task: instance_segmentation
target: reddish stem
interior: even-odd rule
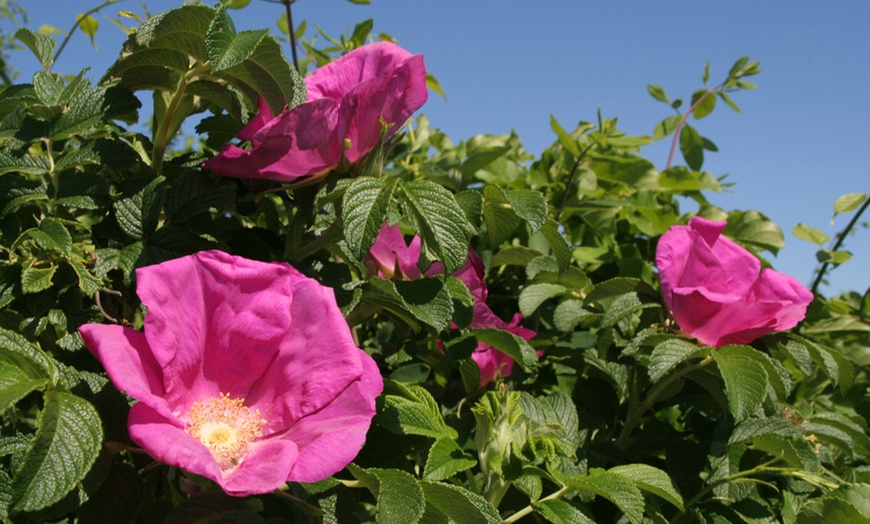
[[[677,142],[679,139],[681,130],[689,116],[693,113],[694,109],[700,105],[704,100],[717,91],[724,85],[724,82],[709,90],[705,94],[696,101],[683,116],[678,125],[675,131],[666,167],[666,169],[670,168],[672,164]]]

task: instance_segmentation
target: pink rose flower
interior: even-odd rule
[[[216,481],[228,494],[239,496],[271,492],[288,481],[316,482],[344,468],[359,452],[375,411],[375,399],[384,388],[375,362],[354,344],[349,329],[336,304],[332,291],[286,264],[254,261],[210,250],[137,270],[137,292],[147,309],[144,332],[117,325],[88,324],[79,328],[86,345],[102,364],[113,383],[137,401],[130,409],[128,424],[130,438],[157,460]]]
[[[308,101],[276,116],[261,98],[259,105],[260,113],[249,121],[237,137],[251,142],[251,150],[246,150],[233,145],[226,145],[220,154],[202,165],[221,175],[240,178],[260,178],[292,183],[301,177],[323,175],[340,165],[343,156],[353,165],[376,146],[381,136],[381,119],[391,126],[386,136],[394,134],[427,99],[426,72],[422,55],[413,55],[390,42],[380,42],[361,47],[316,70],[305,79],[308,92]]]
[[[814,296],[794,278],[767,268],[762,270],[758,259],[733,241],[721,235],[727,223],[710,221],[700,217],[693,217],[687,226],[674,226],[659,239],[656,258],[663,297],[675,320],[682,330],[705,344],[719,347],[730,344],[747,344],[768,333],[792,328],[805,317],[807,307]]]
[[[371,273],[382,278],[392,278],[415,280],[422,275],[418,266],[421,250],[421,239],[416,236],[407,244],[398,226],[389,226],[384,223],[371,249],[365,257],[365,262]],[[467,262],[452,275],[464,282],[474,298],[472,328],[495,328],[505,330],[519,336],[528,341],[536,335],[535,331],[519,326],[523,316],[517,312],[510,322],[504,322],[485,304],[488,294],[484,279],[485,266],[482,259],[470,248]],[[504,353],[483,343],[479,343],[472,355],[480,370],[480,388],[491,382],[499,375],[505,377],[511,374],[514,363],[513,359]],[[426,277],[444,273],[443,263],[435,263],[425,272]]]

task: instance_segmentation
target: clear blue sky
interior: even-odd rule
[[[725,209],[756,209],[770,216],[786,233],[786,247],[771,261],[776,268],[809,284],[815,265],[815,246],[792,237],[791,228],[801,222],[834,235],[852,217],[840,216],[832,227],[833,201],[846,192],[870,192],[870,175],[865,158],[870,138],[870,2],[762,2],[745,0],[722,2],[625,0],[620,2],[485,0],[372,0],[369,6],[354,5],[344,0],[297,0],[293,6],[294,20],[318,24],[331,35],[349,32],[357,21],[374,18],[374,32],[390,32],[406,50],[424,54],[428,70],[438,78],[449,99],[432,96],[422,112],[456,142],[480,133],[503,134],[515,129],[527,150],[537,155],[555,139],[548,124],[551,113],[568,129],[581,120],[594,121],[599,108],[606,117],[619,117],[619,128],[632,135],[650,135],[656,123],[671,113],[647,94],[646,84],[660,84],[672,98],[687,98],[700,86],[705,60],[710,62],[712,83],[719,83],[737,58],[747,55],[761,63],[762,74],[751,79],[760,87],[734,97],[744,111],[738,115],[723,105],[695,127],[717,144],[720,152],[707,155],[704,168],[717,176],[727,173],[735,185],[727,193],[711,195],[711,202]],[[97,78],[116,57],[124,34],[106,18],[100,18],[96,53],[84,35],[75,35],[54,70],[72,74],[88,64]],[[870,285],[870,230],[862,227],[844,246],[854,254],[852,261],[833,271],[827,293],[850,289],[864,292]],[[93,0],[19,0],[27,10],[31,29],[47,23],[67,31],[77,14],[97,5]],[[232,13],[238,29],[270,28],[274,34],[283,5],[254,0],[247,8]],[[643,154],[663,170],[669,142],[645,147]],[[122,9],[143,13],[139,0],[128,0],[110,6],[103,12],[113,15]],[[25,81],[38,64],[23,54],[14,60]],[[152,14],[180,5],[181,0],[145,0]]]

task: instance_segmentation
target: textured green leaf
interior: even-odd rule
[[[137,111],[141,104],[137,98],[126,88],[122,86],[114,86],[110,87],[100,86],[81,90],[68,102],[68,107],[57,121],[50,128],[50,137],[54,140],[62,140],[78,135],[86,134],[100,127],[103,123],[118,119],[126,121],[138,121]]]
[[[218,71],[240,65],[251,56],[256,48],[267,34],[268,30],[245,31],[237,33],[234,24],[225,9],[217,9],[206,36],[206,50],[213,70]]]
[[[103,281],[91,274],[91,273],[80,259],[74,256],[67,259],[67,263],[72,267],[78,277],[79,287],[84,295],[92,296],[103,288]]]
[[[628,317],[646,309],[661,307],[660,304],[652,302],[648,303],[641,302],[636,292],[631,292],[618,297],[609,305],[602,318],[601,323],[601,327],[610,327],[615,325]]]
[[[34,511],[48,506],[60,500],[84,478],[100,451],[103,435],[100,417],[96,410],[89,402],[72,394],[49,390],[44,394],[45,402],[39,417],[37,432],[13,481],[14,497],[17,501],[14,507],[20,511]]]
[[[48,378],[31,378],[28,373],[6,359],[0,359],[0,415],[29,393],[37,389],[44,387],[48,382]]]
[[[533,396],[527,393],[523,392],[520,398],[520,403],[523,415],[531,421],[529,438],[533,441],[546,440],[548,447],[553,447],[560,455],[574,459],[577,448],[581,446],[581,439],[579,433],[579,421],[576,407],[571,398],[564,394],[558,392],[547,396]]]
[[[754,438],[752,444],[754,449],[765,451],[771,455],[784,461],[793,467],[800,468],[812,472],[817,472],[821,470],[821,464],[818,456],[811,443],[801,436],[800,438],[787,438],[780,435],[770,434]]]
[[[553,255],[556,259],[560,272],[565,272],[570,264],[572,254],[569,244],[560,230],[559,224],[555,221],[551,219],[547,219],[540,232],[548,242]]]
[[[548,205],[546,199],[542,193],[537,191],[525,189],[511,189],[504,192],[504,196],[510,205],[513,212],[519,217],[527,222],[533,232],[540,230],[548,218]]]
[[[418,234],[423,242],[423,248],[427,254],[427,258],[442,261],[445,267],[445,273],[450,274],[463,265],[468,255],[468,236],[474,232],[474,228],[467,220],[452,193],[441,186],[429,180],[417,180],[399,184],[402,189],[402,199]]]
[[[538,308],[542,303],[552,298],[560,296],[569,291],[566,287],[558,284],[544,283],[534,284],[525,287],[520,293],[518,302],[520,311],[524,316],[531,316]]]
[[[520,218],[514,213],[502,189],[492,184],[489,184],[483,187],[483,195],[484,199],[483,208],[483,215],[491,245],[498,246],[503,242],[507,240],[521,222]]]
[[[113,205],[118,223],[123,232],[136,240],[140,240],[152,232],[156,227],[159,214],[165,194],[164,185],[165,177],[156,177],[150,183],[134,193],[133,195],[119,200]]]
[[[432,482],[424,480],[421,484],[426,499],[426,512],[420,522],[424,524],[446,523],[477,524],[499,524],[503,521],[497,510],[481,496],[459,486],[437,482]]]
[[[446,479],[454,475],[459,472],[467,470],[473,467],[477,464],[477,460],[470,454],[461,449],[454,439],[440,438],[431,446],[424,470],[423,479],[431,481],[437,481]]]
[[[851,388],[852,383],[854,379],[854,369],[851,363],[842,354],[837,351],[820,344],[817,344],[803,337],[790,333],[786,335],[793,343],[803,347],[809,354],[813,362],[825,371],[825,372],[840,388],[844,392]]]
[[[572,331],[577,325],[585,319],[595,315],[584,307],[582,300],[570,299],[562,302],[556,306],[553,314],[554,326],[561,331],[566,332]]]
[[[625,476],[598,468],[589,469],[588,474],[569,478],[564,484],[575,489],[588,491],[606,498],[615,504],[624,514],[631,523],[639,523],[643,521],[644,501],[642,493],[632,480]]]
[[[60,221],[50,217],[46,217],[40,224],[38,230],[31,230],[31,236],[43,250],[54,250],[68,257],[72,255],[72,237],[64,224]]]
[[[508,265],[527,266],[533,260],[543,255],[539,251],[523,246],[517,246],[504,249],[494,255],[491,263],[493,267]]]
[[[595,524],[595,521],[580,510],[564,500],[556,499],[544,501],[534,502],[531,504],[537,512],[548,521],[554,524]]]
[[[443,281],[437,278],[422,278],[415,281],[396,281],[379,278],[373,278],[369,281],[374,287],[391,297],[397,299],[405,309],[412,313],[417,319],[439,330],[443,330],[448,327],[454,311],[451,295],[448,291]]]
[[[476,328],[470,330],[479,341],[494,348],[509,356],[516,362],[526,371],[532,370],[537,364],[537,354],[530,344],[522,338],[514,334],[504,330],[492,328]]]
[[[30,379],[39,380],[45,379],[56,380],[56,370],[50,358],[38,347],[30,343],[21,335],[12,331],[0,328],[0,350],[0,360],[13,365],[25,373]]]
[[[343,225],[345,239],[352,253],[359,259],[371,248],[385,219],[387,210],[398,180],[394,178],[361,177],[353,181],[346,190],[342,201]]]
[[[377,500],[377,507],[376,522],[387,524],[407,522],[417,522],[422,517],[425,510],[424,492],[419,482],[409,473],[395,469],[383,469],[373,468],[365,470],[351,463],[350,470],[354,476],[374,494]]]
[[[428,437],[456,439],[458,436],[455,430],[446,424],[442,415],[438,404],[431,395],[423,387],[414,385],[405,385],[392,381],[385,381],[384,408],[377,416],[377,421],[390,431],[400,434],[419,435]]]
[[[34,155],[25,155],[20,157],[10,155],[7,151],[0,150],[0,175],[12,172],[18,172],[27,174],[38,175],[48,174],[50,167],[47,157]],[[12,202],[6,204],[7,210],[3,210],[5,215]]]
[[[650,356],[648,371],[650,379],[653,383],[657,382],[677,366],[682,363],[690,359],[705,355],[708,351],[680,338],[670,338],[656,345],[653,350]]]
[[[53,278],[58,267],[52,264],[47,267],[37,267],[30,265],[22,269],[21,278],[21,285],[22,291],[26,294],[39,292],[50,288],[53,284]]]
[[[747,346],[730,345],[717,349],[712,353],[724,382],[730,410],[736,421],[742,421],[751,415],[759,408],[766,397],[769,378],[765,368],[764,358],[754,349]]]
[[[677,487],[667,473],[657,468],[644,464],[629,464],[610,468],[609,472],[622,475],[632,480],[640,489],[651,493],[664,499],[682,511],[684,510],[683,501],[682,497],[679,493]]]
[[[625,294],[636,291],[641,281],[635,278],[621,277],[611,279],[601,282],[595,285],[594,289],[587,295],[584,301],[585,305],[599,304],[605,307],[609,306],[612,301]]]
[[[865,524],[870,521],[870,517],[864,515],[852,504],[849,501],[837,498],[823,498],[813,500],[804,505],[797,517],[796,524],[820,524],[843,523],[856,524],[860,523]]]
[[[14,37],[20,41],[32,51],[39,61],[45,71],[49,71],[53,63],[54,55],[54,48],[57,42],[49,36],[41,34],[26,28],[20,28],[15,32]]]

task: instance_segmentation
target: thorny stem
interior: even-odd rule
[[[860,217],[870,204],[870,194],[864,203],[843,231],[838,236],[838,238],[831,251],[837,251],[841,246],[845,239],[854,227]],[[830,264],[829,262],[824,262],[820,268],[817,276],[811,287],[811,292],[815,295]]]
[[[515,513],[503,521],[506,524],[516,522],[520,519],[534,512],[533,506],[529,505]],[[538,501],[539,503],[558,499],[574,489],[569,487],[563,487],[563,488],[546,497],[543,498]]]
[[[678,142],[681,130],[688,118],[699,105],[711,95],[712,95],[724,86],[724,82],[710,89],[702,96],[687,110],[678,124],[674,134],[666,167],[666,169],[670,168],[672,164],[677,142]]]
[[[657,402],[660,395],[675,381],[683,377],[694,370],[699,369],[707,365],[713,361],[712,355],[694,363],[690,364],[675,372],[654,386],[647,397],[635,409],[630,410],[616,444],[621,450],[626,448],[631,433],[639,423],[643,415]]]

